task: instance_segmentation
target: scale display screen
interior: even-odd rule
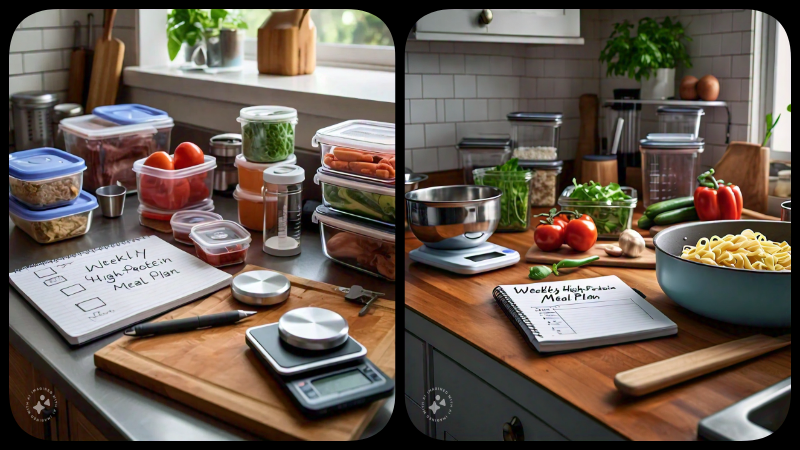
[[[465,258],[475,262],[479,262],[500,257],[506,256],[505,254],[498,252],[490,252],[482,254],[470,256]]]
[[[367,377],[358,370],[355,370],[312,381],[313,386],[319,391],[320,395],[324,396],[358,388],[372,383]]]

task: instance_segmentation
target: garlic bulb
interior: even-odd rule
[[[619,241],[619,247],[621,248],[624,255],[630,257],[639,257],[644,250],[645,246],[644,238],[637,232],[630,229],[626,229],[620,234]]]
[[[605,251],[609,256],[618,257],[623,255],[623,252],[621,248],[617,246],[613,245],[606,245],[604,249],[605,249]]]

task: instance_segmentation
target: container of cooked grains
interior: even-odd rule
[[[86,169],[85,161],[81,158],[55,148],[38,148],[9,154],[9,194],[29,209],[39,210],[59,207],[75,202],[81,191],[83,183],[83,174]]]
[[[531,200],[531,206],[536,207],[551,207],[556,206],[559,193],[560,175],[563,168],[563,161],[558,160],[556,161],[520,161],[519,166],[533,171],[533,182],[530,196]]]
[[[483,135],[479,136],[465,137],[459,142],[457,148],[460,155],[465,184],[474,184],[473,170],[481,168],[494,167],[501,165],[508,161],[511,155],[511,146],[512,142],[509,136],[505,135]]]
[[[562,113],[522,112],[514,112],[507,115],[511,128],[511,136],[514,150],[512,156],[522,160],[556,160],[560,141],[560,130],[562,123]]]
[[[279,106],[254,106],[241,109],[239,118],[236,120],[241,123],[242,151],[248,161],[260,163],[271,163],[285,160],[294,153],[295,141],[295,127],[298,123],[297,112],[294,108]]]
[[[76,201],[70,204],[57,208],[45,210],[30,210],[11,196],[9,196],[9,214],[15,225],[24,231],[39,243],[45,244],[52,243],[86,234],[90,229],[93,210],[98,207],[97,198],[85,191],[81,191]]]

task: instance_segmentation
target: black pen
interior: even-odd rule
[[[139,336],[137,337],[152,336],[182,332],[232,324],[256,314],[256,312],[240,311],[230,311],[222,313],[175,320],[137,325],[124,331],[125,336]]]

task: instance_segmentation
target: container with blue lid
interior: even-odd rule
[[[81,191],[76,200],[69,205],[47,210],[31,210],[9,194],[9,214],[15,225],[24,231],[39,243],[51,243],[86,234],[89,230],[91,225],[92,211],[98,207],[97,198],[85,191]]]
[[[60,207],[75,202],[82,188],[83,182],[83,173],[86,169],[86,164],[82,158],[54,148],[40,148],[13,153],[9,155],[9,194],[15,199],[30,209],[39,210]]]
[[[156,128],[157,132],[155,136],[157,151],[164,151],[168,153],[172,153],[170,150],[171,131],[174,125],[173,119],[164,111],[144,105],[138,104],[120,104],[116,105],[101,106],[93,109],[92,114],[108,121],[121,125],[136,125],[145,124],[150,125]]]

